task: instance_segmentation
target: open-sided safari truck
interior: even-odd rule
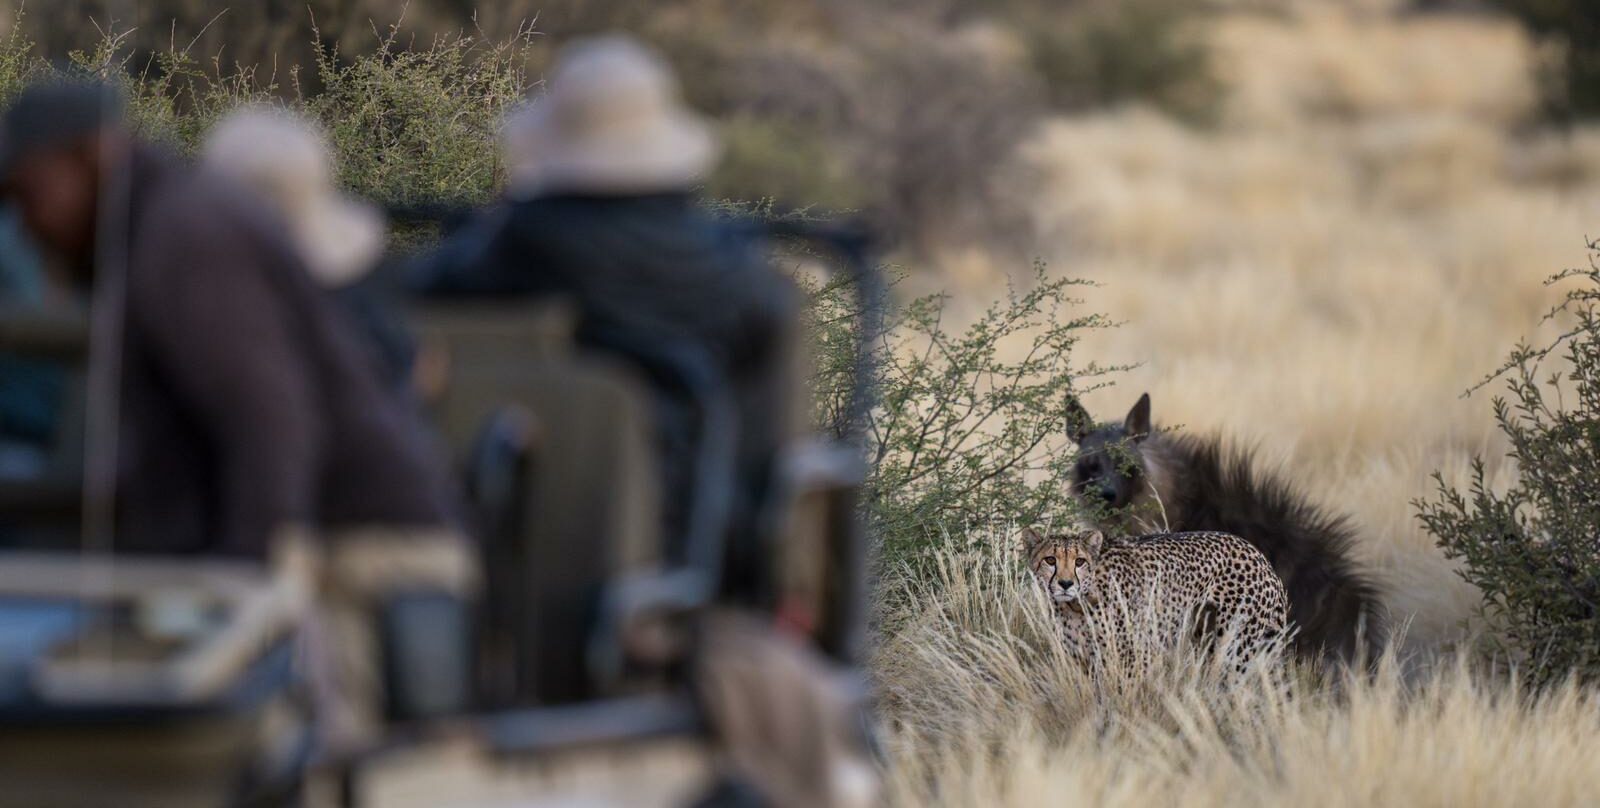
[[[467,605],[422,591],[396,598],[380,619],[390,726],[382,742],[338,761],[316,760],[311,741],[317,717],[295,659],[305,616],[292,575],[177,559],[127,561],[65,552],[0,555],[0,784],[0,804],[231,805],[328,800],[362,805],[609,804],[763,804],[761,793],[805,801],[869,793],[870,773],[839,768],[858,756],[865,717],[842,683],[858,661],[865,625],[866,548],[856,512],[864,468],[858,434],[871,401],[871,340],[884,291],[861,232],[829,223],[764,223],[776,241],[847,271],[864,316],[843,439],[800,434],[782,446],[759,493],[755,530],[730,531],[729,492],[736,483],[729,391],[701,356],[674,346],[635,346],[632,366],[574,348],[572,313],[559,303],[428,306],[417,310],[418,332],[448,378],[432,414],[460,467],[483,556],[486,586],[479,603]],[[663,497],[653,458],[652,389],[665,386],[693,406],[696,431],[689,491],[678,536],[663,536]],[[0,496],[36,524],[70,514],[72,497],[55,485],[50,497]],[[62,355],[59,333],[8,327],[0,316],[0,348]]]
[[[58,363],[69,371],[57,441],[35,474],[0,478],[0,747],[0,806],[194,806],[282,804],[300,795],[313,750],[313,723],[295,666],[295,641],[310,595],[305,577],[242,561],[122,557],[100,542],[83,543],[84,515],[104,505],[93,486],[84,486],[89,326],[81,311],[0,310],[0,354]]]

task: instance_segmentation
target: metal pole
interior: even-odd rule
[[[85,560],[83,594],[86,600],[96,598],[104,602],[113,591],[116,487],[119,457],[120,397],[130,231],[131,176],[126,143],[118,136],[117,101],[110,93],[105,95],[98,148],[101,174],[96,214],[93,285],[90,304],[90,344],[86,375],[85,451],[82,510],[81,545]],[[108,664],[114,661],[113,632],[101,632],[106,644],[103,651]],[[99,79],[110,83],[114,63],[105,67]],[[137,10],[132,0],[118,3],[122,11]]]

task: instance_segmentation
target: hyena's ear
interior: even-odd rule
[[[1068,436],[1074,443],[1081,444],[1093,429],[1094,425],[1093,419],[1074,394],[1068,393],[1065,402],[1065,411],[1066,431]]]
[[[1128,439],[1138,443],[1148,437],[1151,431],[1151,404],[1149,394],[1145,392],[1139,399],[1129,412],[1124,422],[1124,430]]]
[[[1032,527],[1025,527],[1020,534],[1020,543],[1021,549],[1025,556],[1030,555],[1041,543],[1045,541],[1045,537],[1037,530]]]

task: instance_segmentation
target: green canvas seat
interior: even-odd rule
[[[442,397],[429,409],[456,458],[468,457],[485,430],[498,420],[519,419],[528,463],[517,507],[520,517],[515,536],[482,535],[488,588],[484,619],[486,697],[491,704],[568,702],[589,696],[587,646],[599,592],[605,583],[652,569],[659,556],[660,503],[647,387],[619,362],[573,349],[573,314],[560,304],[491,304],[433,306],[418,311],[415,319],[425,350],[442,350],[448,358],[448,382]]]

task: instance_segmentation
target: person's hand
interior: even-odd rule
[[[411,387],[422,403],[431,404],[437,401],[445,392],[449,383],[451,372],[450,354],[446,346],[423,342],[418,347],[411,375]]]

